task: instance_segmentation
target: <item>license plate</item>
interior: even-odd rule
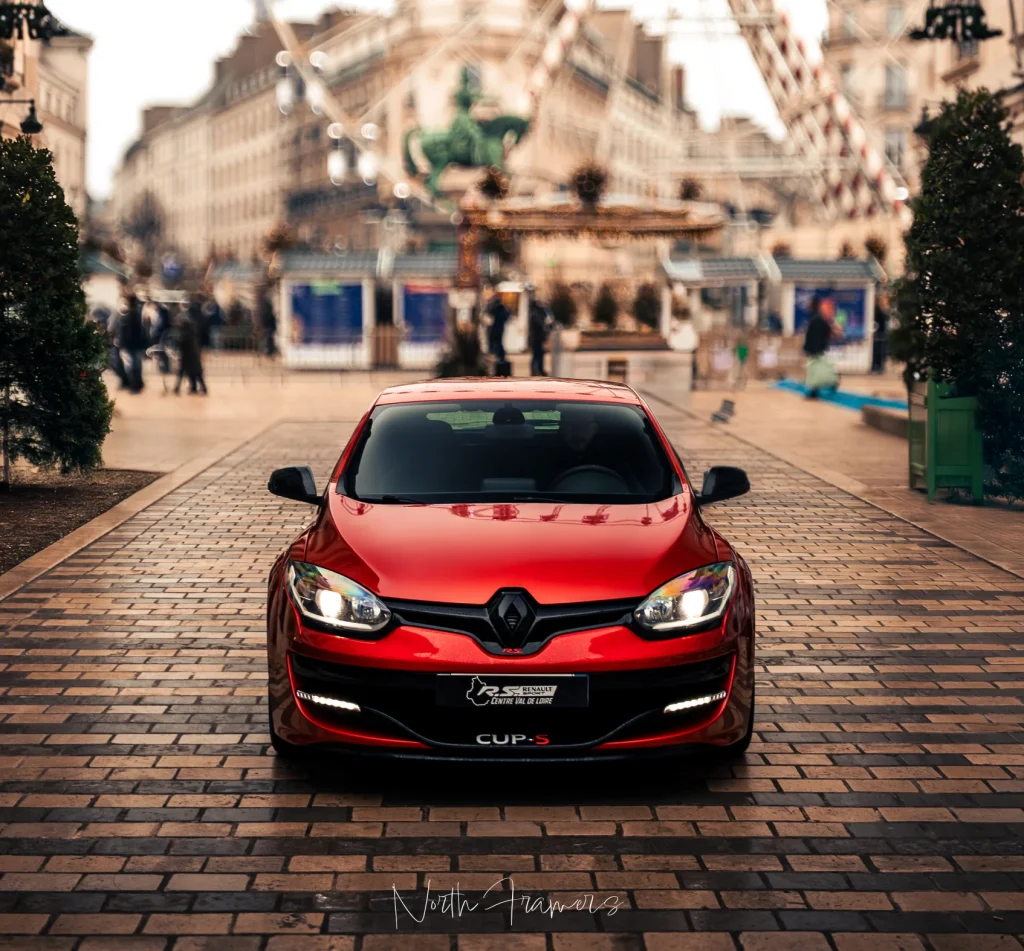
[[[457,674],[440,674],[436,679],[436,701],[438,705],[483,708],[507,707],[511,708],[538,707],[587,707],[589,700],[589,677],[584,674],[521,675]]]

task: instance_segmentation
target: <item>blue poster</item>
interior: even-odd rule
[[[813,300],[816,296],[820,298],[822,316],[833,319],[847,341],[858,341],[864,339],[867,322],[867,290],[863,288],[819,288],[795,286],[794,331],[799,334],[804,331],[810,319]]]
[[[362,285],[327,281],[298,285],[292,287],[292,344],[297,345],[322,345],[355,344],[361,342],[363,333],[363,314]]]
[[[448,326],[449,300],[448,291],[435,285],[414,285],[406,284],[403,289],[403,319],[405,330],[405,340],[414,343],[437,343],[445,338]]]

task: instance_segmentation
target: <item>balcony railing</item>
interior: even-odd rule
[[[906,92],[885,92],[879,100],[879,108],[884,111],[906,111],[909,107],[909,97]]]
[[[820,43],[823,49],[836,48],[862,42],[866,38],[864,33],[857,31],[851,31],[845,28],[840,28],[827,31],[821,35]]]

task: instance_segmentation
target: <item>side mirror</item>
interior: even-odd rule
[[[275,470],[271,475],[268,484],[268,491],[276,496],[313,505],[321,505],[321,495],[317,490],[315,480],[311,469],[307,466],[292,466]]]
[[[716,466],[706,471],[700,494],[696,498],[697,504],[701,506],[710,504],[743,495],[750,491],[750,485],[749,480],[744,470],[735,467],[725,466]]]

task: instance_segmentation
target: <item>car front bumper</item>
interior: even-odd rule
[[[727,747],[741,740],[747,729],[753,697],[753,623],[731,611],[720,628],[668,641],[645,641],[626,628],[617,627],[558,636],[531,658],[500,658],[486,653],[468,637],[448,632],[403,627],[374,643],[315,632],[301,625],[289,602],[276,616],[271,612],[270,646],[270,689],[274,730],[283,740],[297,746],[327,747],[369,755],[451,760],[496,761],[522,760],[569,761],[664,755],[690,748]],[[559,672],[586,674],[590,693],[585,708],[445,706],[438,702],[437,685],[439,674],[542,675]],[[725,693],[719,700],[666,714],[667,705]]]

